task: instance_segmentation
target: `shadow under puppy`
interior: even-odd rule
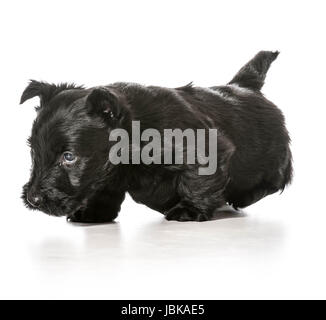
[[[290,140],[281,111],[263,96],[260,91],[264,83],[266,73],[279,52],[261,51],[239,71],[227,85],[204,88],[189,85],[178,88],[167,88],[126,83],[116,83],[102,87],[88,88],[66,84],[55,85],[32,80],[22,94],[21,103],[36,96],[40,97],[40,103],[29,140],[33,165],[30,180],[23,188],[23,199],[27,206],[55,216],[65,216],[72,221],[85,222],[108,222],[116,218],[127,191],[135,201],[165,214],[166,219],[182,221],[203,221],[212,219],[214,210],[228,203],[239,209],[248,206],[268,195],[284,189],[292,177],[292,160],[289,144]],[[198,175],[199,163],[190,165],[186,163],[178,164],[112,164],[107,158],[114,143],[109,141],[110,131],[121,127],[131,134],[131,123],[135,120],[139,121],[141,129],[154,128],[162,133],[166,129],[218,129],[221,134],[217,137],[217,171],[209,175]]]

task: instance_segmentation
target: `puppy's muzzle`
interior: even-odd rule
[[[41,195],[37,194],[36,193],[32,191],[28,191],[26,199],[30,205],[36,208],[37,208],[42,204],[43,198],[42,199]]]

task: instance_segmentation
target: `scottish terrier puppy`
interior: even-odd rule
[[[241,69],[227,85],[204,88],[188,85],[177,88],[168,88],[126,83],[116,83],[102,87],[88,88],[65,83],[57,85],[32,80],[22,94],[21,103],[36,96],[40,97],[40,105],[36,108],[37,114],[29,140],[33,165],[30,180],[23,188],[23,198],[27,207],[57,216],[65,216],[72,222],[110,222],[117,217],[126,192],[136,201],[164,214],[167,220],[188,221],[206,221],[212,219],[215,210],[227,204],[237,209],[246,207],[271,194],[283,189],[290,183],[292,175],[292,158],[289,146],[290,140],[281,111],[261,93],[267,71],[279,52],[261,51]],[[204,145],[216,149],[214,173],[200,175],[198,170],[203,166],[198,157],[191,164],[186,161],[167,163],[132,162],[132,153],[137,151],[132,145],[129,151],[128,161],[124,163],[113,163],[108,156],[117,143],[108,138],[113,131],[120,129],[132,137],[133,131],[132,124],[137,121],[141,134],[150,127],[163,136],[166,129],[193,130],[217,130],[213,142],[206,139]],[[181,152],[186,155],[188,151],[198,149],[202,144],[182,146]],[[145,147],[144,140],[139,143],[139,151]],[[126,150],[122,145],[117,156]]]

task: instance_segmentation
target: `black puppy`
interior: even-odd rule
[[[227,85],[202,88],[189,85],[174,89],[126,83],[117,83],[103,87],[86,89],[79,86],[65,84],[55,85],[32,80],[23,93],[21,103],[35,96],[40,96],[40,104],[29,141],[31,148],[33,167],[30,181],[23,187],[23,198],[27,206],[55,216],[67,216],[71,221],[90,222],[107,222],[116,218],[127,191],[135,201],[165,214],[167,220],[190,221],[203,221],[211,219],[214,210],[228,203],[239,209],[248,206],[268,195],[283,189],[291,181],[292,173],[290,142],[281,111],[263,96],[260,90],[263,86],[266,73],[279,52],[262,51],[246,64]],[[220,133],[217,138],[217,170],[213,175],[198,175],[198,164],[113,164],[107,159],[113,144],[108,137],[113,129],[122,128],[131,134],[131,124],[133,120],[140,121],[141,130],[154,128],[161,132],[167,128],[184,130],[188,128],[201,129],[217,128]]]

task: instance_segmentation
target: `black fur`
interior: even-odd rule
[[[103,87],[87,89],[73,85],[62,84],[58,86],[32,80],[22,95],[21,103],[38,95],[42,101],[29,140],[32,151],[33,168],[30,181],[23,187],[23,198],[27,206],[57,216],[65,215],[73,221],[90,222],[102,222],[115,220],[126,192],[130,193],[134,200],[164,214],[168,220],[189,221],[202,221],[211,219],[214,210],[228,203],[237,208],[249,206],[262,198],[283,189],[291,181],[292,173],[290,142],[281,111],[263,96],[260,90],[271,63],[279,53],[265,51],[259,53],[241,69],[228,85],[206,89],[189,85],[173,89],[127,83],[117,83]],[[115,128],[125,128],[130,134],[131,120],[140,120],[141,129],[154,128],[163,133],[163,129],[200,129],[217,128],[221,133],[218,137],[218,168],[215,174],[204,176],[198,175],[198,164],[164,165],[126,164],[114,165],[108,162],[109,151],[112,146],[108,139],[110,131]],[[65,151],[71,151],[79,157],[72,165],[63,164],[62,156]]]

